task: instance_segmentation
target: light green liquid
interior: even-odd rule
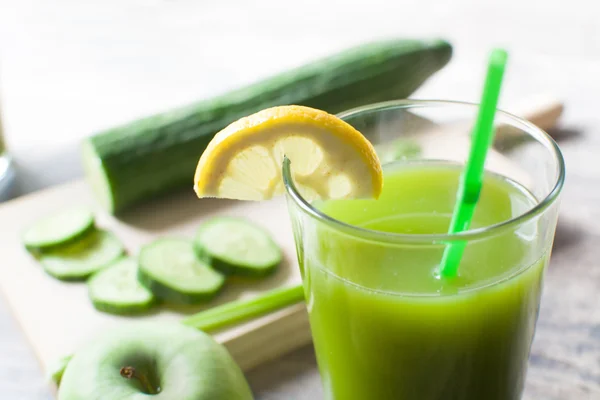
[[[322,225],[314,226],[315,232],[305,232],[299,258],[303,271],[314,342],[327,398],[339,400],[515,400],[520,398],[538,310],[545,256],[540,258],[540,248],[535,226],[531,225],[506,230],[501,234],[468,245],[461,263],[458,278],[451,281],[437,279],[436,272],[444,250],[442,245],[394,245],[365,241],[341,234]],[[460,170],[452,165],[417,166],[385,171],[383,194],[379,200],[332,201],[315,205],[325,213],[343,222],[379,231],[413,234],[446,233],[455,201]],[[534,199],[520,187],[494,176],[487,176],[471,228],[492,225],[522,214],[532,206]]]

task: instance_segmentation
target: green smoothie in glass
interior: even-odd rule
[[[505,400],[518,398],[523,385],[521,371],[525,369],[538,310],[544,258],[533,265],[526,265],[529,238],[509,232],[492,240],[467,248],[458,279],[446,282],[436,275],[443,249],[375,248],[370,244],[329,235],[318,244],[318,249],[303,260],[313,337],[325,386],[332,399],[474,399]],[[400,168],[384,172],[384,190],[379,200],[363,201],[332,201],[317,205],[322,212],[340,221],[373,230],[396,233],[426,234],[447,232],[461,169],[441,165]],[[473,222],[473,226],[486,226],[517,216],[534,202],[520,187],[489,175]]]
[[[326,400],[517,400],[521,398],[526,376],[527,364],[539,310],[544,271],[550,256],[556,223],[558,197],[565,174],[559,150],[545,133],[509,115],[498,112],[497,122],[508,124],[521,134],[528,158],[515,157],[506,149],[496,149],[514,167],[507,176],[520,169],[526,179],[522,183],[508,178],[496,168],[487,172],[470,230],[456,235],[447,235],[463,166],[448,149],[422,149],[419,155],[383,165],[384,182],[382,196],[376,200],[334,200],[310,203],[300,195],[284,167],[284,176],[314,343]],[[458,120],[471,121],[477,105],[457,103],[400,101],[351,111],[341,116],[375,144],[409,134],[413,140],[422,134],[408,115],[414,109],[426,109],[440,131],[449,116],[456,114]],[[447,243],[465,240],[466,246],[456,278],[441,278],[437,272]],[[457,126],[456,119],[450,119],[448,126]],[[528,167],[532,159],[537,167]]]

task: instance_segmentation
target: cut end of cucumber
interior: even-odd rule
[[[214,217],[202,225],[197,231],[194,242],[196,250],[201,258],[205,259],[216,269],[224,273],[251,277],[253,276],[260,277],[272,273],[282,260],[282,252],[278,246],[267,231],[246,219],[235,217]]]
[[[98,155],[91,139],[88,139],[83,142],[82,149],[82,160],[85,173],[87,177],[87,181],[101,206],[111,213],[115,213],[115,201],[111,185],[105,169],[101,159]]]

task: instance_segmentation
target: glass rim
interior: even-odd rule
[[[349,235],[376,242],[405,244],[406,243],[430,243],[465,241],[481,239],[489,235],[521,224],[535,217],[543,212],[558,199],[564,185],[565,175],[565,165],[562,153],[558,145],[547,132],[530,122],[510,113],[497,108],[497,113],[521,124],[521,128],[552,153],[559,169],[557,178],[552,188],[548,194],[531,208],[521,215],[495,224],[452,234],[406,234],[385,232],[365,228],[346,223],[332,217],[312,206],[298,191],[291,176],[290,160],[285,156],[282,168],[282,173],[285,189],[290,198],[306,213],[317,220],[337,230]],[[478,103],[450,100],[397,100],[375,103],[350,109],[335,115],[342,120],[367,112],[379,112],[387,110],[434,106],[444,106],[453,105],[460,106],[479,107]]]

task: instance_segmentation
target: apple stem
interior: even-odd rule
[[[147,394],[158,394],[158,392],[153,386],[145,375],[138,372],[135,368],[130,366],[126,366],[121,368],[120,373],[121,376],[127,379],[137,379],[145,390]]]

